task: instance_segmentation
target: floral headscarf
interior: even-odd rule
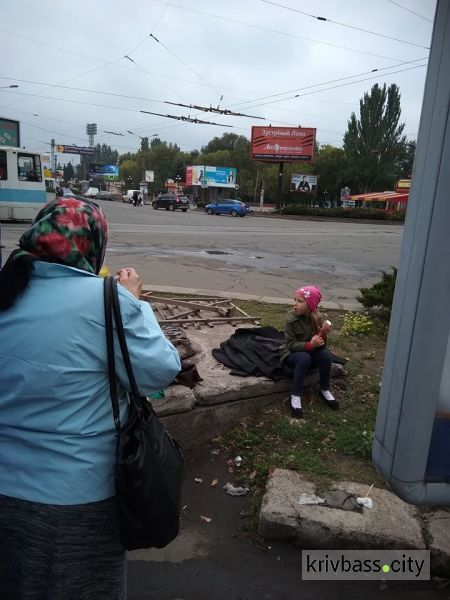
[[[19,246],[23,251],[31,253],[41,260],[48,262],[55,262],[74,267],[93,273],[98,274],[102,265],[106,248],[107,230],[107,222],[101,209],[94,203],[73,198],[67,198],[51,202],[45,205],[37,215],[31,227],[22,236],[19,241]]]
[[[61,199],[57,198],[44,206],[36,216],[31,226],[19,239],[19,249],[11,254],[0,273],[0,309],[5,309],[12,305],[17,297],[27,287],[30,277],[32,262],[39,260],[71,266],[97,275],[101,268],[106,250],[107,232],[107,221],[101,208],[91,201],[69,198]]]

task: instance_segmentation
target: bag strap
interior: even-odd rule
[[[120,436],[120,413],[117,386],[117,381],[115,365],[113,328],[112,307],[112,283],[113,277],[104,277],[104,304],[105,320],[106,342],[107,350],[108,370],[109,384],[113,415],[115,427]]]
[[[111,283],[111,301],[113,314],[116,327],[116,330],[123,359],[129,382],[131,394],[134,400],[135,400],[140,404],[140,394],[136,382],[130,359],[125,335],[124,331],[122,318],[120,310],[120,304],[117,283],[113,277],[110,277]]]
[[[129,355],[123,324],[120,308],[120,303],[117,283],[114,277],[110,276],[105,279],[105,285],[109,288],[110,294],[110,307],[111,305],[116,329],[116,333],[118,338],[124,364],[129,382],[130,390],[130,400],[138,411],[140,411],[142,407],[142,400],[135,378]],[[151,402],[146,398],[146,405],[154,412]]]

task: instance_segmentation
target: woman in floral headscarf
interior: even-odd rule
[[[45,206],[19,241],[19,249],[14,251],[0,271],[0,586],[3,598],[102,598],[109,599],[126,598],[125,552],[120,543],[114,485],[115,432],[110,399],[104,324],[103,283],[98,275],[104,259],[108,226],[102,210],[94,203],[70,198],[57,200]],[[138,386],[144,396],[167,386],[178,373],[180,365],[177,351],[164,336],[148,304],[139,300],[142,285],[136,270],[129,268],[118,271],[120,305],[130,356]],[[121,390],[128,389],[127,376],[117,355],[116,365]],[[126,413],[126,399],[123,393],[121,408]]]
[[[304,378],[310,367],[318,367],[320,378],[320,394],[330,408],[336,410],[338,407],[338,403],[330,392],[331,354],[325,346],[327,336],[331,327],[331,323],[323,320],[322,316],[317,310],[322,297],[319,287],[313,286],[305,286],[295,290],[294,304],[286,319],[285,330],[285,343],[281,348],[281,361],[293,372],[293,381],[290,399],[290,409],[294,418],[303,418],[303,410],[301,402],[301,396]]]

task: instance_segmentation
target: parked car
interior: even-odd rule
[[[218,202],[207,204],[205,207],[205,212],[210,215],[229,214],[232,216],[236,217],[239,215],[241,217],[245,216],[249,211],[249,208],[246,204],[239,200],[233,199],[224,199]]]
[[[104,191],[100,190],[97,195],[96,198],[96,199],[100,199],[113,201],[114,200],[114,196],[112,192],[108,191]]]
[[[75,197],[76,194],[69,188],[65,187],[61,187],[56,191],[56,195],[59,197],[66,198],[71,197]]]
[[[140,190],[129,189],[122,197],[122,201],[126,203],[127,202],[131,204],[133,203],[133,197],[134,193],[141,194]]]
[[[165,193],[161,194],[153,201],[152,206],[155,210],[159,208],[164,208],[167,210],[173,211],[178,209],[184,212],[188,211],[189,205],[189,200],[187,196],[181,194],[171,193]]]
[[[91,187],[90,186],[84,195],[89,198],[96,198],[99,192],[99,188],[95,187]]]

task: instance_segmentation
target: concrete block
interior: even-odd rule
[[[213,406],[197,406],[190,413],[176,414],[165,416],[162,420],[168,429],[184,448],[192,447],[196,443],[212,439],[217,435],[237,425],[243,417],[250,415],[275,402],[280,402],[286,395],[282,393],[250,398]]]
[[[185,386],[177,385],[173,385],[165,390],[165,398],[158,400],[152,400],[152,404],[157,415],[162,416],[170,414],[185,413],[192,410],[195,405],[195,398],[193,390]]]
[[[318,548],[369,548],[392,549],[425,549],[418,509],[405,503],[389,491],[376,488],[372,488],[373,509],[363,509],[362,512],[346,511],[321,505],[299,505],[300,494],[315,494],[315,486],[309,482],[299,473],[277,468],[268,480],[260,514],[258,532],[264,537],[283,540],[296,539],[303,547]],[[351,482],[341,482],[334,485],[333,489],[344,490],[348,493],[363,496],[367,491],[368,485]]]

